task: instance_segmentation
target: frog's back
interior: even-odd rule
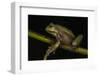
[[[67,34],[74,38],[75,38],[75,36],[72,31],[65,27],[57,24],[56,26],[59,30],[60,29]]]

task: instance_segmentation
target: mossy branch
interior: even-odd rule
[[[33,38],[46,43],[48,44],[52,44],[56,42],[54,40],[50,38],[35,32],[31,31],[29,31],[28,34],[29,37]],[[61,48],[74,52],[79,53],[83,55],[87,55],[88,53],[87,49],[79,47],[74,50],[70,50],[68,46],[64,45],[66,46],[61,46]]]

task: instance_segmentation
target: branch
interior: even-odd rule
[[[48,44],[52,44],[55,43],[52,39],[45,36],[41,34],[31,31],[29,31],[28,34],[29,37],[33,38],[46,43]]]
[[[29,37],[33,38],[46,43],[49,44],[54,44],[56,42],[54,40],[50,38],[35,32],[31,31],[29,31],[28,34]],[[61,46],[61,48],[66,49],[64,50],[75,52],[83,55],[87,55],[88,53],[87,49],[79,47],[74,50],[71,50],[70,47],[69,47],[65,45],[66,46]]]

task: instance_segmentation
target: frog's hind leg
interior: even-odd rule
[[[79,35],[72,43],[72,46],[75,47],[79,46],[83,38],[83,35]]]
[[[50,46],[46,52],[45,57],[44,55],[44,60],[46,60],[49,55],[49,54],[53,52],[54,55],[55,50],[59,47],[60,43],[59,41],[54,44],[55,45]]]

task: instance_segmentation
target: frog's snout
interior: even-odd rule
[[[48,31],[48,25],[45,29],[45,31]]]

